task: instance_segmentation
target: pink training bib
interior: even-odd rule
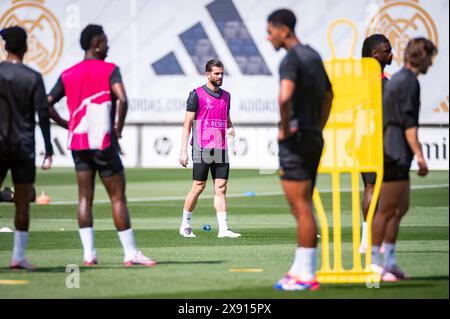
[[[68,127],[69,133],[68,144],[68,148],[72,150],[103,150],[109,147],[111,143],[112,114],[111,113],[112,105],[111,101],[110,80],[113,70],[117,67],[113,64],[98,60],[86,60],[63,72],[61,77],[65,90],[70,116]]]
[[[195,90],[198,96],[199,107],[196,115],[195,128],[196,141],[198,146],[202,149],[221,149],[226,150],[227,148],[226,131],[228,123],[228,119],[230,98],[230,94],[222,89],[221,97],[217,98],[207,93],[203,87],[200,87]]]

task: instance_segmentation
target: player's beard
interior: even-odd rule
[[[223,82],[224,81],[220,81],[220,85],[218,81],[216,81],[212,80],[211,83],[212,85],[213,83],[213,86],[217,88],[222,86]]]

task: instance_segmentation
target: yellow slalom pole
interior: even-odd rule
[[[333,254],[334,260],[333,271],[343,271],[342,262],[342,253],[341,230],[341,212],[340,189],[340,173],[336,171],[332,173],[332,188],[333,192],[332,197],[333,209],[332,207],[333,221]]]
[[[322,257],[321,272],[331,272],[329,253],[329,226],[326,214],[317,188],[314,188],[313,195],[313,200],[321,226],[321,239]]]
[[[383,168],[377,172],[377,176],[374,188],[371,202],[368,211],[367,220],[366,218],[368,232],[367,233],[368,238],[367,239],[367,247],[365,264],[365,268],[367,271],[371,271],[371,262],[372,264],[371,258],[372,250],[371,252],[372,244],[372,230],[373,220],[381,189],[383,176]]]
[[[352,225],[353,259],[353,271],[362,271],[361,260],[361,255],[359,251],[360,239],[360,205],[359,182],[359,172],[354,169],[351,174],[352,183]]]

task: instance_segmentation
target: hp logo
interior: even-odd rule
[[[154,143],[154,148],[157,154],[163,156],[168,156],[170,153],[172,148],[172,144],[169,138],[165,137],[161,137],[157,139],[156,139]]]

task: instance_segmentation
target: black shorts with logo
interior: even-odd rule
[[[98,150],[92,150],[72,151],[72,155],[74,162],[76,171],[98,171],[101,177],[110,177],[119,173],[123,171],[124,168],[121,159],[120,159],[118,146],[112,144],[110,147],[102,151]]]
[[[192,154],[193,162],[193,180],[198,181],[207,181],[209,172],[210,170],[213,180],[218,179],[223,179],[228,180],[230,167],[229,164],[229,159],[227,150],[215,149],[203,149],[201,150],[193,150]]]
[[[279,148],[280,176],[282,180],[302,181],[311,180],[314,187],[324,144],[324,142],[321,134],[317,132],[298,132],[287,139],[279,141]]]
[[[35,158],[30,159],[26,159],[4,160],[0,160],[0,178],[5,178],[8,170],[11,170],[12,178],[13,183],[22,184],[34,184],[36,177],[36,173]]]

